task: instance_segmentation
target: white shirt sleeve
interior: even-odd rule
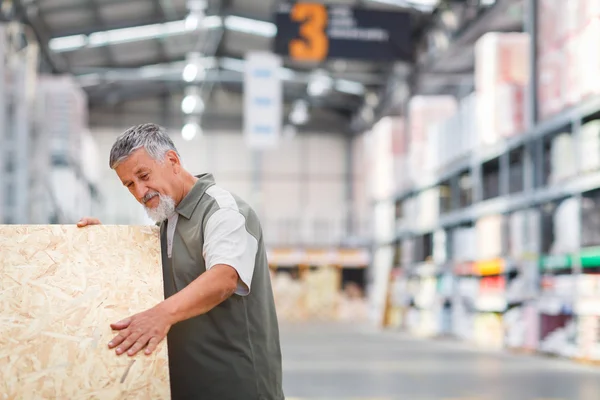
[[[256,239],[247,230],[245,224],[245,217],[238,211],[231,208],[221,208],[210,217],[205,228],[203,253],[207,270],[218,264],[225,264],[234,268],[239,276],[238,285],[235,293],[244,297],[250,293],[258,244]]]

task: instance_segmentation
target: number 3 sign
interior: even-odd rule
[[[300,23],[300,39],[291,40],[289,44],[289,54],[293,59],[301,61],[323,61],[327,56],[329,48],[329,41],[326,34],[325,29],[327,25],[328,17],[327,10],[325,6],[321,4],[311,3],[295,3],[290,13],[291,19],[295,22]]]

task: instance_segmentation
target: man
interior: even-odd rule
[[[108,344],[119,355],[126,353],[131,356],[142,350],[149,355],[163,339],[167,337],[172,399],[243,400],[283,400],[280,343],[278,325],[261,227],[256,214],[244,201],[216,185],[211,174],[194,176],[183,168],[178,151],[164,129],[153,123],[131,127],[118,138],[111,149],[109,164],[130,192],[145,208],[149,216],[160,225],[165,300],[152,308],[111,325],[119,334]],[[77,224],[81,227],[101,223],[96,218],[84,218]]]

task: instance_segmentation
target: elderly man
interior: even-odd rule
[[[167,337],[172,400],[186,399],[229,400],[283,400],[279,331],[262,232],[257,215],[244,201],[217,185],[210,174],[194,176],[183,168],[177,149],[163,128],[152,123],[131,127],[118,138],[111,149],[109,162],[123,184],[145,208],[149,216],[160,225],[165,300],[154,307],[111,325],[113,329],[120,331],[108,345],[119,355],[126,353],[131,356],[142,350],[149,355],[163,339]],[[77,224],[81,227],[101,223],[96,218],[84,218]]]

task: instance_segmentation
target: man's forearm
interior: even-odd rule
[[[232,295],[235,291],[237,284],[238,276],[236,271],[232,267],[225,265],[216,265],[196,279],[186,287],[176,294],[163,301],[159,306],[169,314],[172,324],[206,313]]]

